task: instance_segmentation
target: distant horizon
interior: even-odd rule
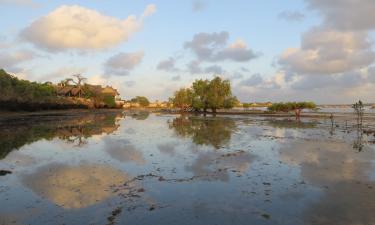
[[[22,79],[41,82],[51,81],[55,83],[74,74],[80,73],[87,78],[89,84],[111,85],[119,91],[123,99],[129,99],[135,96],[145,96],[152,101],[164,101],[180,88],[189,86],[196,79],[207,79],[216,76],[231,80],[233,94],[242,102],[265,102],[312,101],[318,104],[352,104],[359,100],[369,104],[375,104],[375,50],[373,45],[375,34],[375,0],[330,0],[292,0],[264,2],[239,0],[235,2],[207,0],[187,0],[176,2],[167,2],[158,0],[137,2],[126,0],[91,1],[83,0],[60,0],[47,2],[39,0],[0,0],[0,8],[5,19],[1,21],[0,42],[0,67]]]

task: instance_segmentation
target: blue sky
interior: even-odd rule
[[[113,85],[118,88],[123,98],[127,99],[137,95],[144,95],[153,100],[166,100],[178,88],[188,86],[196,78],[210,78],[216,75],[231,80],[234,94],[242,101],[250,102],[259,101],[278,101],[311,100],[320,103],[350,103],[360,98],[368,102],[374,102],[375,72],[373,65],[375,57],[372,44],[375,19],[371,12],[375,9],[375,3],[370,0],[334,0],[330,1],[316,0],[215,1],[211,0],[161,1],[115,1],[109,0],[69,1],[7,0],[0,0],[0,10],[4,19],[0,21],[0,66],[18,77],[42,82],[49,80],[56,82],[76,73],[81,73],[92,83]],[[135,19],[124,22],[130,15],[135,15]]]

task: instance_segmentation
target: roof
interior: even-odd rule
[[[70,92],[73,88],[72,86],[66,86],[62,88],[57,91],[58,94],[61,95],[65,95]]]
[[[82,95],[83,94],[85,93],[83,89],[78,87],[75,87],[71,89],[72,96],[73,94],[75,96],[79,94],[80,91]]]
[[[111,87],[107,86],[106,87],[102,89],[102,93],[104,94],[108,94],[115,95],[113,96],[119,95],[118,91],[115,89]]]

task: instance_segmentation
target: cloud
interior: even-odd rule
[[[206,73],[210,73],[218,75],[223,74],[224,72],[223,68],[217,65],[211,65],[213,66],[209,66],[204,69],[205,74]]]
[[[125,86],[129,87],[133,87],[136,83],[135,81],[126,81],[124,82]]]
[[[107,74],[110,75],[120,75],[124,76],[129,74],[130,70],[134,69],[138,64],[140,64],[144,56],[144,52],[143,51],[139,51],[139,52],[130,53],[126,53],[122,52],[115,55],[108,59],[108,60],[105,65],[106,70],[105,68]]]
[[[11,53],[5,52],[0,53],[0,68],[2,68],[15,73],[21,71],[20,67],[19,69],[17,65],[25,62],[30,61],[36,57],[36,55],[34,52],[27,50],[21,50],[19,51],[15,51]]]
[[[371,49],[371,45],[366,32],[344,32],[320,27],[316,27],[303,34],[301,46],[300,48],[290,48],[285,51],[280,58],[279,62],[284,69],[300,74],[332,74],[346,72],[356,69],[365,67],[371,64],[375,58],[375,54]]]
[[[162,70],[170,72],[175,72],[179,70],[180,69],[176,68],[176,65],[175,67],[176,62],[175,58],[171,57],[167,59],[160,62],[159,63],[157,66],[158,71],[159,70]]]
[[[192,3],[192,10],[195,12],[201,11],[205,9],[206,7],[205,1],[204,3],[202,0],[194,0]]]
[[[371,0],[328,0],[305,0],[308,4],[310,8],[316,10],[322,14],[324,18],[324,23],[329,26],[342,30],[369,30],[375,28],[375,1]]]
[[[192,61],[187,64],[186,64],[188,72],[191,74],[197,74],[202,73],[202,68],[200,66],[200,62],[196,60],[194,60]]]
[[[20,6],[35,7],[41,6],[39,4],[32,0],[0,0],[0,4],[16,5]]]
[[[283,19],[289,21],[300,21],[304,19],[305,17],[305,15],[297,11],[284,11],[280,13],[279,12],[278,18]]]
[[[184,46],[185,49],[189,49],[196,55],[198,59],[202,61],[215,62],[220,61],[229,60],[237,62],[245,62],[255,58],[259,55],[255,53],[250,49],[249,49],[244,41],[240,39],[237,40],[233,43],[226,47],[229,37],[229,32],[223,31],[219,33],[216,32],[212,33],[199,33],[195,35],[191,41],[185,43]]]
[[[57,81],[70,77],[75,74],[81,74],[86,72],[87,70],[86,68],[70,67],[62,67],[54,71],[41,76],[36,78],[39,81]]]
[[[126,19],[122,20],[112,17],[104,15],[94,10],[85,8],[77,5],[67,6],[69,5],[63,5],[51,12],[47,15],[35,20],[32,24],[21,31],[20,35],[22,39],[26,40],[43,49],[50,51],[79,50],[83,51],[88,50],[98,50],[110,48],[128,40],[130,36],[139,30],[142,25],[143,17],[150,15],[157,9],[154,5],[148,5],[145,10],[140,20],[133,15],[128,16]]]
[[[157,10],[156,5],[152,4],[148,4],[150,5],[147,5],[142,15],[142,17],[146,17],[150,16],[156,12]]]
[[[171,80],[174,81],[180,81],[181,80],[181,76],[177,75],[175,76],[173,76]]]
[[[253,74],[252,76],[246,79],[241,81],[240,84],[242,86],[256,86],[262,83],[263,81],[263,79],[261,75],[259,74]]]

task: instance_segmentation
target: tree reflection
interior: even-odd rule
[[[26,121],[26,123],[18,124],[7,123],[0,126],[0,159],[5,158],[10,152],[23,146],[43,139],[50,140],[57,137],[58,138],[74,145],[75,146],[81,146],[87,143],[87,139],[93,135],[104,134],[102,133],[109,134],[117,130],[119,126],[118,119],[122,117],[121,113],[104,113],[99,114],[91,114],[83,116],[65,117],[58,117],[52,121]]]
[[[222,118],[218,117],[214,118],[190,117],[186,116],[182,116],[174,119],[168,122],[170,128],[174,130],[177,135],[181,137],[191,137],[194,143],[200,145],[207,145],[212,146],[217,149],[226,144],[230,141],[232,133],[236,130],[236,125],[234,120],[227,118]]]
[[[309,129],[316,128],[318,123],[317,121],[303,121],[299,120],[283,119],[282,120],[278,119],[268,119],[270,120],[266,120],[268,124],[269,125],[275,128],[280,128],[299,129]]]
[[[130,114],[131,118],[138,120],[146,120],[149,116],[150,113],[147,111],[140,111],[138,112],[133,112]]]

